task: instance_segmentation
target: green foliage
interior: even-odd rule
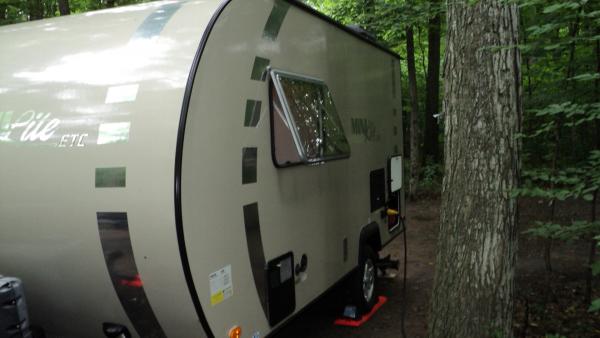
[[[593,275],[597,275],[600,274],[600,261],[596,261],[593,265],[592,263],[592,271]]]
[[[576,167],[569,167],[562,170],[554,171],[548,168],[540,168],[523,171],[522,176],[523,182],[520,188],[516,189],[513,193],[515,197],[520,196],[527,197],[544,198],[548,200],[565,200],[569,198],[581,198],[587,201],[592,201],[594,191],[600,190],[600,151],[592,150],[587,160]]]
[[[538,237],[557,240],[568,242],[572,242],[576,240],[585,239],[597,234],[600,233],[600,222],[575,221],[570,224],[564,225],[548,222],[536,222],[535,227],[524,232]]]
[[[561,200],[574,199],[592,202],[595,194],[600,188],[600,151],[598,147],[600,134],[600,74],[598,69],[600,61],[600,2],[591,0],[562,1],[558,0],[520,0],[522,23],[521,31],[522,43],[524,97],[525,113],[523,117],[523,133],[519,136],[523,143],[525,168],[521,187],[514,192],[514,196],[523,196],[544,199],[551,205]],[[525,233],[550,240],[570,242],[581,240],[591,240],[600,236],[600,223],[591,219],[573,220],[567,224],[559,224],[551,214],[551,219],[537,222]],[[589,311],[600,309],[600,300],[595,300]],[[600,273],[600,262],[592,266],[593,272]]]
[[[600,311],[600,299],[596,299],[594,300],[593,300],[591,305],[590,306],[588,311],[591,312],[595,312]]]
[[[0,25],[12,24],[36,19],[32,13],[36,12],[40,14],[42,18],[46,18],[55,17],[60,15],[57,0],[0,0]],[[152,0],[68,0],[71,14],[75,14],[112,7],[128,5],[138,3],[148,2]]]
[[[439,187],[441,186],[441,180],[443,173],[443,166],[430,160],[428,160],[426,164],[422,169],[422,179],[420,183],[421,187],[429,191],[439,191]]]

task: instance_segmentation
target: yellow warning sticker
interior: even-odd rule
[[[217,292],[219,293],[213,294],[211,296],[211,305],[216,305],[222,302],[224,298],[224,295],[222,291]]]
[[[212,307],[220,303],[229,298],[233,295],[233,289],[231,269],[231,264],[219,270],[214,272],[209,275],[210,293],[210,300]]]

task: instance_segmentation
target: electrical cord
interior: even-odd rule
[[[406,308],[407,304],[406,296],[407,272],[407,253],[406,224],[403,217],[402,219],[403,229],[403,238],[404,254],[403,277],[403,292],[402,296],[403,304],[401,308],[401,328],[402,338],[406,338],[405,325]]]

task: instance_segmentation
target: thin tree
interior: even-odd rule
[[[60,15],[62,16],[71,14],[70,3],[69,5],[69,0],[58,0],[58,6]]]
[[[407,61],[409,94],[411,106],[410,121],[410,155],[411,159],[410,164],[409,197],[414,198],[418,185],[422,158],[421,151],[422,138],[421,133],[421,128],[419,124],[419,114],[417,88],[415,57],[414,34],[413,27],[411,24],[406,30]]]
[[[424,147],[426,157],[432,158],[436,162],[440,160],[438,139],[439,135],[439,129],[437,121],[434,115],[438,114],[439,104],[440,72],[440,50],[441,28],[441,21],[440,0],[431,0],[430,18],[428,22],[428,62],[427,67],[426,90],[425,125],[425,134]]]
[[[7,14],[8,5],[4,3],[0,3],[0,24],[2,24],[8,19]]]
[[[593,278],[593,272],[592,265],[596,258],[597,242],[593,236],[590,240],[590,245],[588,259],[588,266],[586,274],[585,302],[589,304],[592,300]],[[597,219],[597,207],[599,195],[598,188],[593,193],[593,197],[591,203],[591,209],[590,222],[595,223]],[[596,119],[594,122],[594,149],[600,151],[600,120]],[[595,46],[596,73],[600,74],[600,41],[596,39]],[[595,94],[596,102],[600,102],[600,79],[596,79],[594,82]],[[597,27],[595,31],[596,35],[600,35],[600,29]]]
[[[519,143],[516,137],[520,131],[521,105],[520,53],[516,47],[518,43],[518,5],[502,0],[481,0],[476,2],[460,0],[448,0],[446,57],[444,70],[445,170],[442,192],[442,206],[429,330],[429,337],[512,337],[514,279],[517,239],[516,225],[517,203],[510,193],[518,184],[519,154]]]
[[[44,8],[42,0],[28,0],[27,3],[27,8],[29,12],[29,20],[31,21],[36,20],[43,19],[44,15]]]

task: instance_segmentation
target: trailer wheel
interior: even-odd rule
[[[376,303],[377,299],[375,292],[377,283],[377,269],[375,264],[378,257],[374,250],[370,246],[365,245],[362,250],[361,258],[359,256],[359,267],[355,284],[355,303],[360,313],[368,313]]]

